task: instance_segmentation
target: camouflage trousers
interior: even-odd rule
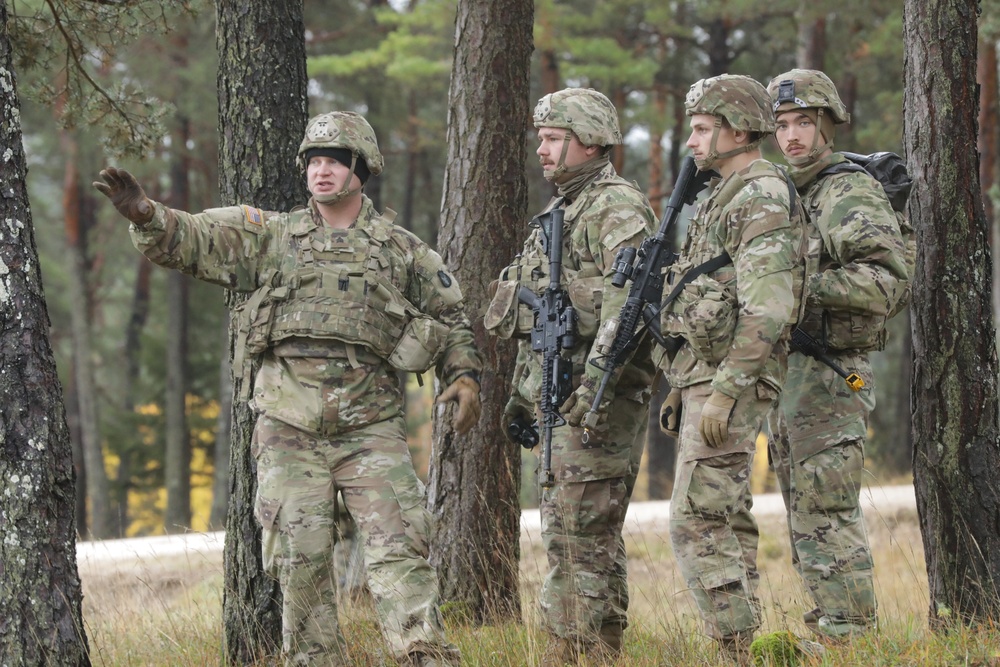
[[[841,367],[858,373],[867,385],[859,392],[853,392],[831,368],[800,353],[789,357],[789,375],[777,410],[769,416],[769,453],[785,503],[794,564],[803,579],[816,606],[814,627],[818,632],[835,637],[852,635],[875,625],[876,603],[873,581],[873,563],[859,499],[864,462],[864,446],[869,414],[874,407],[873,374],[866,354],[841,354],[834,357]]]
[[[583,429],[564,426],[553,429],[552,462],[555,483],[551,488],[543,489],[540,506],[542,535],[549,567],[540,595],[542,626],[550,634],[586,645],[594,643],[603,625],[626,628],[628,604],[627,566],[622,528],[641,459],[649,405],[618,397],[610,405],[608,421],[598,426],[585,444],[582,440]]]
[[[254,430],[253,451],[259,469],[255,511],[262,528],[264,570],[279,580],[283,595],[282,630],[286,664],[354,665],[338,625],[336,576],[334,567],[335,497],[339,490],[363,537],[368,583],[389,649],[400,660],[413,650],[440,654],[457,662],[457,651],[446,643],[439,608],[439,590],[435,570],[427,563],[430,516],[424,506],[424,488],[415,473],[407,447],[402,416],[330,437],[317,436],[261,415]]]
[[[729,439],[723,448],[711,448],[703,440],[698,429],[702,410],[712,392],[711,383],[698,384],[682,389],[682,411],[678,445],[678,460],[670,508],[670,537],[680,570],[694,598],[709,636],[718,640],[738,634],[752,635],[760,623],[760,604],[756,594],[759,578],[756,562],[758,539],[757,523],[751,513],[752,501],[749,485],[756,440],[768,412],[776,402],[777,392],[766,384],[759,382],[741,394],[734,407],[729,422]]]

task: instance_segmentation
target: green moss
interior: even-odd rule
[[[797,637],[789,631],[779,631],[760,636],[751,643],[750,650],[755,666],[760,667],[794,667],[799,664],[799,659],[800,652],[797,648]]]

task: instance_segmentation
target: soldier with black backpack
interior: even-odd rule
[[[873,564],[859,499],[869,416],[875,405],[873,374],[868,353],[885,347],[885,322],[905,303],[914,255],[895,212],[880,182],[844,154],[832,151],[836,125],[850,120],[833,82],[821,71],[795,69],[774,78],[767,87],[776,113],[776,141],[786,159],[809,219],[810,237],[802,312],[788,363],[788,374],[778,409],[770,416],[770,455],[787,508],[793,560],[817,607],[803,616],[807,625],[822,638],[840,642],[872,628],[876,621]]]

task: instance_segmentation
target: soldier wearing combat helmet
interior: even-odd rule
[[[885,320],[895,309],[909,279],[903,240],[897,219],[879,183],[833,148],[835,126],[850,119],[832,81],[821,71],[795,69],[773,78],[767,89],[777,116],[776,141],[786,160],[809,217],[809,246],[804,314],[799,328],[827,346],[827,356],[843,369],[862,378],[865,386],[854,392],[832,368],[803,353],[793,351],[788,361],[788,376],[779,409],[770,415],[770,456],[787,508],[793,560],[816,606],[804,615],[807,625],[824,639],[844,639],[875,626],[876,614],[872,558],[859,501],[868,419],[874,405],[874,379],[868,353],[883,346]]]
[[[685,99],[692,132],[687,142],[700,169],[716,169],[720,176],[694,212],[679,259],[671,268],[664,296],[685,280],[685,287],[665,308],[661,328],[681,342],[675,354],[664,354],[658,362],[672,386],[660,412],[661,429],[678,438],[677,470],[671,503],[670,538],[682,573],[695,600],[709,636],[717,640],[724,653],[740,664],[749,664],[749,644],[760,622],[756,560],[757,530],[750,508],[749,481],[756,437],[784,382],[787,358],[787,337],[797,312],[794,285],[801,285],[803,223],[795,192],[781,170],[761,157],[759,144],[773,132],[775,122],[764,86],[747,76],[723,75],[695,82]]]
[[[150,200],[129,172],[108,167],[95,185],[131,223],[132,242],[150,261],[250,295],[237,314],[240,327],[233,368],[242,371],[256,355],[262,361],[253,386],[252,406],[259,414],[251,444],[259,472],[255,514],[262,527],[263,559],[267,571],[282,583],[283,652],[287,664],[348,664],[347,650],[338,626],[333,558],[334,493],[339,490],[363,537],[369,585],[389,648],[402,665],[458,664],[458,651],[445,641],[435,572],[427,562],[430,516],[424,508],[424,491],[408,454],[398,371],[434,370],[446,387],[438,401],[457,401],[454,428],[462,434],[476,422],[480,412],[478,375],[482,365],[463,306],[461,291],[438,255],[416,237],[392,224],[393,212],[378,213],[363,191],[366,181],[384,169],[373,129],[359,114],[333,111],[311,119],[297,157],[312,196],[306,207],[287,212],[268,212],[248,206],[218,208],[191,215]]]
[[[539,216],[557,207],[564,210],[564,230],[562,283],[578,315],[577,342],[572,350],[573,392],[560,410],[567,423],[553,429],[552,450],[553,485],[542,490],[543,539],[551,568],[540,595],[542,623],[549,637],[542,665],[575,664],[582,653],[596,660],[612,659],[620,653],[628,603],[625,555],[621,530],[638,469],[648,405],[651,370],[648,347],[640,349],[609,384],[589,443],[583,439],[582,419],[591,406],[602,371],[589,362],[598,356],[595,338],[604,321],[620,313],[627,291],[611,286],[614,259],[620,247],[638,247],[655,225],[652,209],[636,185],[618,176],[610,161],[610,147],[623,142],[616,110],[606,96],[592,89],[569,88],[544,96],[535,107],[534,120],[539,140],[538,155],[545,178],[557,186],[558,194]],[[548,266],[539,227],[533,228],[516,260],[502,272],[484,322],[488,331],[500,337],[519,339],[518,356],[502,430],[519,419],[532,423],[542,398],[542,369],[539,356],[526,339],[533,323],[531,310],[515,298],[522,287],[540,295],[549,283]]]

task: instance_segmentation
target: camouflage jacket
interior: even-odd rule
[[[457,285],[438,255],[413,234],[385,222],[366,196],[357,220],[350,230],[328,228],[310,201],[308,212],[267,212],[245,206],[210,209],[195,215],[156,204],[154,219],[140,228],[134,224],[130,229],[134,245],[154,263],[242,293],[284,286],[301,266],[294,236],[304,234],[311,244],[310,253],[343,248],[346,240],[369,236],[380,221],[390,229],[388,241],[380,246],[374,262],[379,275],[419,310],[447,326],[447,338],[435,371],[446,385],[465,372],[480,372],[483,361],[475,348],[470,324],[463,311],[460,292],[443,299],[446,288]],[[340,432],[398,415],[404,405],[395,369],[370,349],[334,339],[311,337],[304,333],[270,342],[263,354],[261,368],[256,377],[253,402],[256,408],[274,418],[322,435]]]
[[[793,285],[797,271],[801,280],[805,230],[798,206],[790,217],[790,186],[782,171],[766,160],[756,160],[743,170],[715,183],[709,195],[699,205],[690,223],[682,253],[672,270],[666,293],[690,269],[726,251],[733,262],[707,275],[733,299],[731,324],[723,340],[719,360],[714,362],[698,357],[690,341],[685,341],[671,364],[665,358],[659,363],[667,369],[671,386],[678,388],[711,381],[714,389],[734,398],[761,380],[779,391],[787,371],[787,330],[795,315],[796,301]],[[664,320],[673,322],[667,329],[673,331],[690,323],[684,321],[691,314],[681,308],[682,299],[678,298],[668,308]]]
[[[618,315],[627,297],[628,290],[611,285],[614,259],[620,247],[636,247],[655,231],[655,216],[647,200],[635,185],[618,176],[610,163],[582,191],[573,202],[565,206],[564,226],[563,283],[580,317],[580,327],[577,346],[572,352],[575,384],[585,380],[594,387],[600,380],[604,372],[588,361],[599,356],[594,344],[596,334],[604,320]],[[605,397],[608,401],[618,394],[643,403],[648,399],[652,368],[648,351],[641,347],[631,362],[620,369],[616,377],[609,381]],[[540,400],[541,382],[540,356],[532,351],[529,342],[520,341],[514,379],[514,392],[533,404]],[[534,230],[529,236],[517,261],[505,271],[505,275],[522,274],[524,279],[533,273],[532,287],[538,294],[548,283],[548,267],[541,248],[540,230]]]
[[[806,309],[803,327],[818,339],[831,334],[830,327],[837,327],[840,320],[844,344],[835,347],[861,350],[881,347],[878,337],[890,312],[904,293],[909,280],[904,243],[895,214],[880,184],[865,172],[846,172],[817,177],[821,171],[832,165],[848,161],[846,157],[834,153],[809,166],[791,171],[809,217],[809,258]],[[868,329],[868,334],[857,338],[848,332],[863,328]],[[822,327],[825,318],[826,332]]]

